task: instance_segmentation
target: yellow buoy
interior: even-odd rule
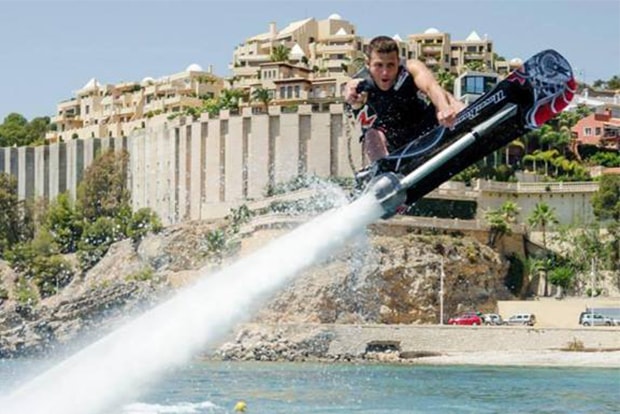
[[[239,401],[235,404],[234,409],[234,411],[237,412],[246,412],[247,406],[247,404],[243,401]]]

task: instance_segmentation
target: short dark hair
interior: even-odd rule
[[[373,51],[380,53],[389,53],[394,52],[399,53],[399,48],[397,42],[391,37],[382,35],[374,38],[370,41],[368,49],[368,57],[370,57]]]

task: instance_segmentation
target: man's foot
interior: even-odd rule
[[[378,173],[378,168],[377,163],[372,163],[363,169],[354,174],[355,183],[355,187],[357,191],[363,192],[371,181]]]

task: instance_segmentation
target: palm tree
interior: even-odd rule
[[[230,109],[234,110],[238,109],[240,104],[243,100],[244,96],[245,96],[243,91],[239,89],[224,89],[219,99],[220,107],[223,109]]]
[[[252,93],[252,98],[253,100],[261,102],[264,106],[266,113],[268,110],[269,104],[271,101],[271,95],[270,91],[264,88],[260,87],[257,87]]]
[[[558,223],[554,208],[552,208],[547,204],[543,202],[540,202],[536,204],[534,209],[528,218],[528,224],[534,228],[539,227],[541,228],[543,241],[543,247],[546,253],[547,251],[547,231],[550,225]],[[547,284],[548,269],[546,266],[544,274],[544,288],[543,295],[548,296],[548,282]]]
[[[273,62],[286,62],[289,60],[290,48],[289,48],[284,45],[278,45],[273,48],[270,56],[270,60]]]
[[[498,240],[503,236],[507,234],[511,234],[511,226],[515,221],[520,209],[517,204],[511,201],[505,201],[498,210],[492,210],[486,213],[485,217],[489,224],[489,239],[488,243],[492,248]]]
[[[549,164],[552,164],[555,158],[559,157],[559,153],[557,150],[554,149],[545,151],[539,153],[539,157],[540,156],[542,161],[544,162],[545,174],[547,177],[549,174]]]

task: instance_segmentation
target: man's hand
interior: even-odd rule
[[[351,79],[347,84],[345,88],[344,98],[347,103],[354,109],[359,109],[365,104],[367,96],[367,92],[358,93],[357,88],[358,84],[363,81],[361,79]]]
[[[456,121],[458,113],[465,107],[464,103],[455,99],[451,94],[446,92],[445,94],[446,96],[445,104],[440,107],[436,106],[437,110],[437,119],[439,124],[443,126],[448,128],[452,128]]]

